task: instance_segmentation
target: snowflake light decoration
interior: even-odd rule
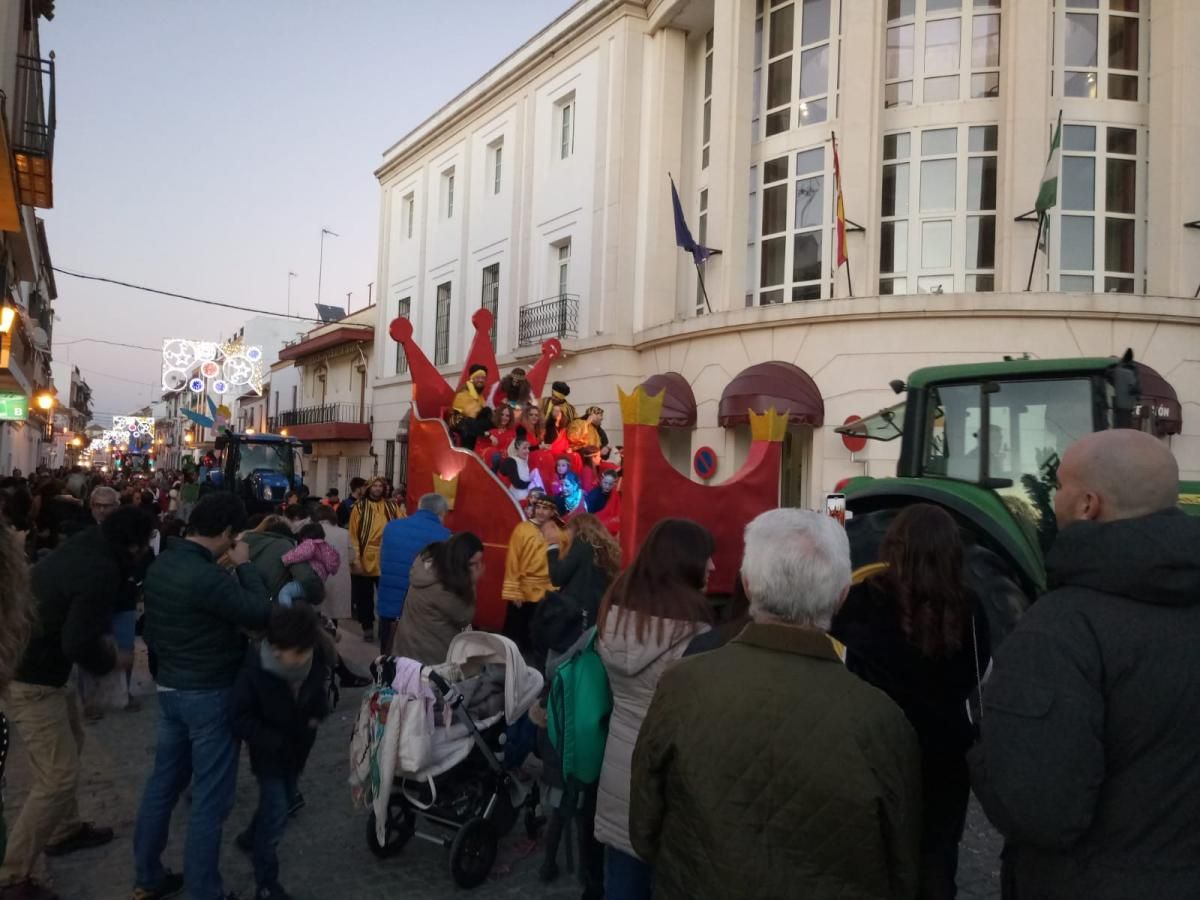
[[[118,446],[128,446],[132,448],[144,449],[153,445],[155,434],[154,418],[129,416],[113,416],[113,428],[106,431],[102,440],[106,443],[110,442]]]
[[[174,338],[164,340],[162,354],[162,385],[164,393],[175,393],[185,390],[198,394],[214,393],[220,395],[231,393],[261,395],[264,372],[262,347],[250,346],[239,340],[227,342],[223,344]]]

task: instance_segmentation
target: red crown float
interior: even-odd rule
[[[663,456],[657,432],[665,391],[651,397],[640,385],[630,395],[619,390],[624,432],[623,474],[619,500],[619,528],[624,560],[629,561],[655,523],[669,517],[689,518],[707,527],[715,538],[714,569],[709,585],[710,593],[731,593],[739,566],[745,525],[757,515],[778,505],[781,450],[789,416],[772,409],[761,415],[750,411],[752,442],[748,458],[734,477],[715,487],[697,483],[675,470]],[[455,394],[466,382],[473,365],[487,367],[486,397],[500,378],[490,334],[493,316],[482,308],[471,316],[475,334],[456,389],[450,386],[414,340],[411,321],[403,317],[392,321],[388,332],[404,349],[412,379],[412,414],[410,418],[407,493],[408,509],[415,509],[418,497],[434,491],[446,497],[452,507],[445,524],[453,531],[473,531],[485,545],[485,572],[477,590],[476,627],[498,631],[503,625],[506,608],[501,596],[508,540],[524,514],[503,483],[471,448],[454,447],[445,421]],[[563,353],[558,339],[543,342],[539,359],[526,373],[533,396],[542,396],[552,362]]]

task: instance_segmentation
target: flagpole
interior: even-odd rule
[[[701,265],[697,263],[695,265],[700,285],[708,314],[712,314],[713,312],[707,292],[705,282],[703,277]]]
[[[1037,233],[1035,240],[1027,284],[1025,291],[1027,292],[1031,291],[1037,255],[1040,246],[1043,229],[1047,216],[1043,214],[1039,216]]]

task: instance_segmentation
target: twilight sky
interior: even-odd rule
[[[281,312],[287,309],[288,270],[299,273],[292,283],[292,312],[314,316],[320,229],[325,226],[341,236],[326,239],[322,294],[325,303],[361,308],[376,276],[378,189],[373,173],[385,149],[571,5],[571,0],[149,0],[66,0],[57,4],[55,21],[42,24],[42,55],[56,51],[58,124],[55,152],[55,209],[44,211],[52,260],[57,266],[195,296]],[[96,418],[102,422],[158,398],[158,353],[72,341],[91,337],[157,348],[163,337],[218,338],[239,326],[246,315],[59,275],[53,357],[79,366],[94,391]]]

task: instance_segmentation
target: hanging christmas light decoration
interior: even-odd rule
[[[174,338],[164,340],[162,352],[162,386],[164,393],[176,393],[187,389],[196,394],[214,393],[220,395],[236,392],[240,395],[261,395],[264,376],[262,347],[249,346],[239,339],[220,344],[209,342]]]

